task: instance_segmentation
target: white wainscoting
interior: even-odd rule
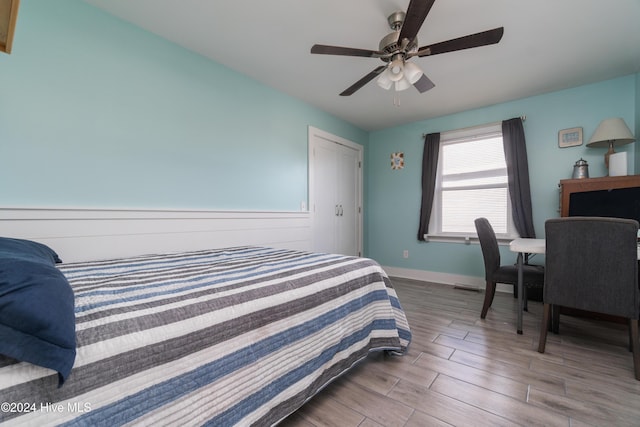
[[[28,239],[46,244],[53,248],[65,262],[69,262],[116,258],[143,254],[171,252],[250,245],[306,250],[312,250],[311,220],[309,212],[210,211],[194,210],[97,209],[45,208],[22,208],[0,207],[0,236]]]

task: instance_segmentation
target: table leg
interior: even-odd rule
[[[522,335],[523,311],[523,301],[524,303],[523,294],[524,287],[523,282],[523,256],[522,252],[519,252],[517,257],[518,275],[518,297],[517,306],[518,304],[517,313],[517,333]]]

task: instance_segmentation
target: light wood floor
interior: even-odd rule
[[[626,325],[561,316],[559,335],[549,334],[545,354],[538,353],[537,348],[542,306],[540,302],[529,302],[529,312],[524,314],[524,335],[515,333],[515,299],[510,294],[498,293],[485,320],[479,317],[484,294],[441,285],[397,279],[392,279],[412,329],[413,338],[408,355],[397,357],[375,354],[323,390],[297,412],[281,423],[286,427],[335,426],[493,426],[534,425],[557,426],[640,426],[640,382],[634,379]]]

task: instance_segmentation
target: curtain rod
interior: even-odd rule
[[[475,128],[483,127],[501,124],[502,122],[503,121],[498,121],[496,122],[490,123],[473,126],[464,128],[456,129],[455,128],[456,131],[471,130]],[[524,123],[526,120],[526,115],[523,115],[519,117]],[[428,134],[424,133],[422,135],[423,139]]]

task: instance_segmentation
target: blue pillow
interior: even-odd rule
[[[22,259],[53,264],[62,262],[57,253],[47,246],[37,242],[26,240],[0,237],[0,259],[8,258],[17,259]]]
[[[68,377],[75,361],[76,349],[74,302],[73,292],[66,278],[54,265],[57,255],[53,256],[45,250],[46,246],[11,242],[7,245],[5,239],[0,238],[0,353],[11,358],[49,368],[58,372],[60,387]],[[2,250],[11,245],[14,250],[19,247],[24,251],[10,252]]]

